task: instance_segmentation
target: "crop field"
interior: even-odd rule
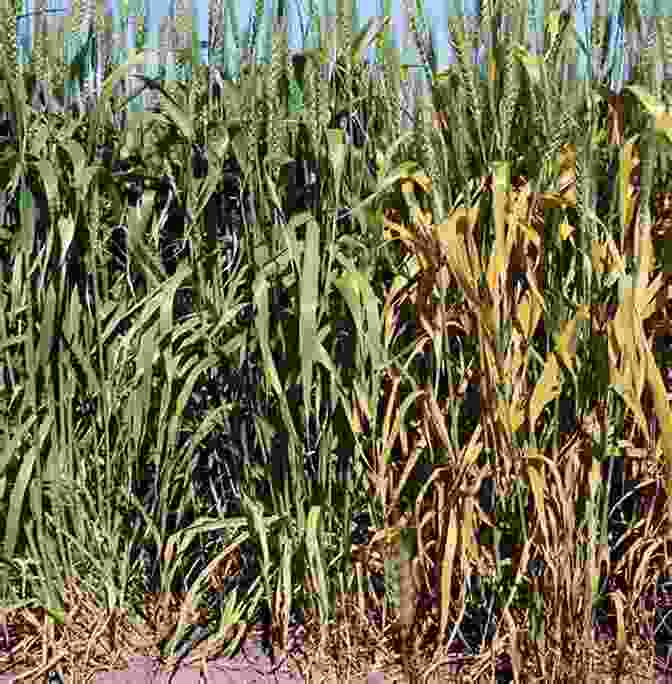
[[[670,24],[664,16],[647,23],[628,84],[615,94],[600,59],[586,82],[560,78],[580,47],[566,11],[547,7],[542,54],[526,49],[527,4],[483,2],[478,32],[466,31],[461,17],[448,20],[458,61],[438,71],[430,40],[407,7],[408,28],[424,61],[414,73],[402,63],[385,17],[356,26],[351,1],[343,1],[333,24],[312,46],[290,52],[283,14],[273,24],[269,60],[256,59],[254,29],[237,73],[199,63],[189,27],[179,18],[171,31],[186,38],[186,47],[171,47],[177,79],[140,73],[149,51],[132,48],[116,63],[105,40],[90,41],[105,78],[97,85],[69,66],[62,45],[38,37],[31,64],[16,61],[16,7],[0,5],[8,29],[0,62],[0,673],[79,684],[134,655],[154,655],[168,662],[218,648],[232,656],[255,625],[263,625],[261,642],[286,654],[305,680],[360,682],[374,672],[414,682],[666,681],[672,671],[672,566],[669,543],[672,463],[672,232],[670,81],[659,78],[658,61],[672,68]],[[607,27],[597,15],[587,47],[601,55]],[[137,111],[128,100],[143,87],[153,105]],[[483,71],[469,56],[479,44],[490,46]],[[97,18],[88,17],[84,35],[107,36]],[[510,33],[496,21],[505,10],[515,19]],[[214,54],[222,38],[214,30],[208,43]]]

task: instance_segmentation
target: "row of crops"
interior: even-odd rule
[[[61,95],[47,81],[0,60],[0,188],[0,366],[0,533],[3,545],[0,585],[19,625],[22,610],[46,607],[57,625],[65,621],[64,577],[85,579],[103,605],[117,602],[140,614],[143,596],[161,591],[191,593],[207,611],[210,636],[222,628],[222,614],[252,623],[262,620],[291,635],[310,610],[323,626],[336,621],[336,597],[362,589],[371,630],[404,621],[412,603],[414,639],[461,648],[463,668],[491,658],[501,678],[522,677],[521,662],[549,677],[555,652],[571,660],[567,644],[608,635],[622,655],[624,631],[663,651],[672,641],[666,626],[666,465],[670,457],[667,373],[670,337],[666,256],[669,137],[665,85],[654,80],[652,53],[644,51],[635,84],[616,96],[598,82],[585,91],[558,80],[569,36],[566,14],[551,14],[543,64],[498,34],[485,80],[461,50],[457,66],[433,78],[430,98],[419,93],[408,130],[398,50],[374,69],[363,57],[385,24],[374,21],[355,36],[339,23],[337,53],[326,46],[289,58],[284,29],[274,31],[272,59],[234,80],[207,68],[185,83],[135,77],[161,97],[157,110],[124,113],[127,103],[115,88],[144,57],[136,54],[111,73],[102,91],[78,112],[47,104]],[[197,638],[193,626],[181,625],[164,648],[174,653]],[[401,578],[415,572],[413,596],[401,591]],[[290,82],[301,87],[301,108],[290,104]],[[217,590],[203,588],[223,566]],[[282,608],[273,598],[284,591],[292,597]],[[435,126],[437,110],[448,125]],[[386,531],[398,540],[382,545]]]

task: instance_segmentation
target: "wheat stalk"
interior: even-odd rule
[[[35,67],[36,81],[44,81],[48,78],[46,59],[45,33],[46,15],[47,4],[46,0],[37,0],[36,9],[33,54],[33,59]]]
[[[165,74],[166,79],[165,88],[170,93],[174,85],[168,77],[169,73],[172,78],[172,69],[169,69],[169,66],[175,59],[174,45],[175,46],[173,33],[174,29],[170,17],[163,17],[159,26],[159,58],[160,68]]]
[[[591,49],[594,73],[601,82],[604,75],[606,64],[606,55],[608,48],[607,35],[608,7],[604,7],[605,0],[593,0],[593,19],[591,33]]]
[[[566,13],[561,16],[560,27],[556,37],[548,47],[546,61],[554,71],[552,75],[556,77],[558,69],[563,63],[561,51],[565,54],[572,49],[568,46],[563,50],[564,42],[571,25],[571,13]],[[559,0],[555,0],[550,9],[552,11],[559,11]]]
[[[56,35],[52,40],[53,48],[51,54],[54,58],[54,62],[51,66],[50,71],[50,83],[56,92],[64,89],[66,69],[65,46],[65,33],[67,20],[66,16],[59,25]]]
[[[7,4],[3,7],[6,18],[6,47],[5,54],[7,61],[6,65],[12,80],[15,84],[20,74],[17,57],[17,17],[15,0],[5,0]]]
[[[71,62],[72,57],[77,54],[80,47],[81,2],[81,0],[72,0],[70,20],[70,30],[69,43],[70,49],[67,50],[67,56],[68,62]],[[70,83],[69,88],[73,88],[74,84]]]
[[[657,33],[660,38],[660,42],[663,64],[672,67],[672,16],[663,17],[659,15],[656,19],[656,23]]]
[[[401,129],[401,69],[398,49],[390,45],[386,47],[386,58],[383,68],[384,90],[383,100],[386,108],[387,122],[391,138],[391,142],[396,140],[399,137]]]
[[[108,16],[108,22],[109,32],[108,36],[110,53],[114,57],[114,61],[118,60],[120,56],[123,61],[126,50],[126,27],[122,19],[121,25],[117,31],[112,16]],[[122,94],[128,92],[128,80],[124,79],[119,83],[115,84],[113,92],[117,96]],[[74,25],[78,25],[79,22],[73,21]],[[73,0],[73,2],[80,2],[80,0]]]
[[[353,0],[338,0],[337,5],[337,26],[339,38],[339,43],[341,47],[341,52],[345,57],[343,64],[345,71],[344,77],[345,87],[345,91],[344,96],[349,103],[352,95],[352,75],[351,62],[352,38],[353,4]]]
[[[192,32],[191,34],[192,22],[191,13],[187,13],[187,6],[184,0],[176,0],[175,9],[175,27],[177,34],[177,40],[176,61],[179,80],[185,81],[187,77],[187,70],[188,66],[191,62],[188,56],[191,51]]]
[[[144,44],[146,41],[144,37],[145,31],[145,20],[144,3],[141,3],[140,7],[136,13],[135,18],[135,43],[134,47],[137,49],[146,47]],[[135,64],[132,71],[137,75],[141,73],[148,74],[144,64]],[[145,106],[149,104],[148,97],[149,93],[146,89],[142,94],[142,101]],[[139,79],[135,79],[137,84]]]
[[[105,13],[105,5],[104,0],[96,0],[95,29],[97,53],[96,57],[97,69],[103,76],[111,56],[111,34],[112,28],[111,23],[112,17],[107,17]],[[103,85],[99,84],[98,89]]]
[[[469,179],[469,169],[468,150],[473,149],[474,143],[467,118],[465,89],[462,84],[459,88],[460,95],[457,99],[454,111],[454,119],[461,134],[452,136],[454,147],[455,160],[458,171],[465,182]]]
[[[448,21],[450,31],[453,38],[459,71],[461,76],[461,84],[466,89],[468,106],[474,117],[479,136],[481,136],[481,122],[483,107],[481,101],[481,91],[476,86],[474,71],[470,58],[472,45],[465,32],[463,22],[451,17]]]
[[[433,223],[440,223],[444,217],[443,197],[440,190],[441,186],[441,171],[436,152],[435,139],[439,137],[434,127],[434,108],[430,96],[422,94],[417,98],[418,110],[415,132],[424,165],[428,175],[431,180],[433,207]]]
[[[247,169],[251,169],[253,162],[257,159],[258,153],[258,141],[261,137],[263,133],[263,118],[262,114],[263,100],[260,99],[257,92],[257,81],[259,77],[257,73],[257,67],[253,62],[250,66],[250,77],[244,80],[243,96],[241,99],[241,117],[245,139],[245,157]]]
[[[208,89],[210,101],[212,99],[212,95],[214,87],[214,69],[221,65],[221,59],[223,51],[225,47],[223,0],[209,0],[208,7],[208,50],[209,76]]]
[[[506,38],[505,42],[504,65],[504,97],[501,107],[501,154],[505,155],[509,149],[510,130],[520,89],[519,65],[514,55],[513,50],[515,38],[509,31],[505,31]],[[520,19],[525,21],[526,13],[515,0],[505,0],[504,7],[510,23],[517,26]],[[521,41],[524,45],[524,35],[523,35]]]
[[[319,69],[312,54],[307,57],[304,69],[304,120],[308,133],[313,153],[317,158],[319,147],[321,128],[321,111],[320,102],[326,98],[322,97],[324,93],[321,88],[321,80],[319,77]]]
[[[271,155],[278,156],[286,152],[287,142],[287,114],[283,104],[283,87],[287,72],[287,64],[288,56],[286,18],[279,16],[272,34],[271,61],[266,84],[270,109],[266,136],[268,151]],[[271,167],[271,176],[275,182],[281,166],[276,160]]]
[[[88,42],[89,36],[95,25],[95,8],[93,5],[93,0],[84,0],[81,22],[84,28],[83,33],[83,39]],[[87,44],[87,49],[85,55],[85,65],[86,69],[83,76],[81,95],[81,101],[82,105],[89,101],[91,94],[91,75],[89,71],[90,63],[90,57]]]

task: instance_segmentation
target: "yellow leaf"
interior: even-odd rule
[[[564,222],[559,225],[561,238],[564,242],[574,232],[574,228],[569,222]]]
[[[527,473],[535,503],[535,507],[538,512],[543,534],[546,540],[549,540],[547,523],[545,513],[545,505],[544,492],[546,491],[545,482],[545,464],[537,449],[531,449],[527,459]],[[532,463],[536,460],[540,461],[538,465]]]
[[[398,238],[393,237],[393,232],[396,232],[404,242],[410,243],[414,242],[415,234],[404,225],[393,222],[386,218],[384,218],[384,238],[391,241]]]
[[[616,609],[616,619],[617,623],[616,638],[616,647],[619,654],[624,656],[627,643],[626,640],[625,623],[624,619],[625,605],[624,596],[622,592],[619,590],[610,594]]]
[[[624,223],[622,230],[629,226],[631,222],[635,207],[635,203],[632,201],[635,191],[630,181],[632,172],[638,161],[633,143],[629,142],[622,146],[620,152],[619,179],[621,202],[621,213]]]
[[[665,485],[668,496],[672,496],[672,416],[665,386],[653,355],[646,343],[645,348],[647,368],[647,378],[649,387],[653,396],[655,412],[660,427],[664,458],[666,465],[666,472]]]
[[[462,451],[461,458],[463,465],[468,466],[473,465],[477,460],[483,449],[483,442],[480,438],[482,429],[481,424],[479,423],[473,433],[467,446],[464,447]]]
[[[440,594],[441,604],[440,611],[441,615],[440,622],[440,636],[445,635],[448,622],[451,598],[451,588],[453,573],[453,568],[457,550],[458,536],[458,529],[456,505],[451,507],[443,559],[441,566],[441,589]]]
[[[625,369],[622,373],[616,368],[612,367],[610,361],[610,376],[611,384],[616,390],[621,397],[628,408],[632,411],[638,426],[648,442],[649,436],[647,421],[641,407],[640,395],[636,390],[630,365],[627,365]]]
[[[365,391],[355,381],[355,399],[353,403],[353,409],[351,423],[353,432],[360,433],[364,432],[364,424],[368,424],[370,420],[369,409],[369,399]]]
[[[553,192],[539,194],[539,202],[542,209],[559,208],[564,208],[573,204],[565,194]]]
[[[538,232],[532,226],[528,225],[523,227],[523,232],[525,237],[528,241],[533,243],[538,249],[541,244],[541,238]]]
[[[515,318],[519,321],[525,341],[529,341],[533,336],[539,323],[541,317],[542,309],[537,300],[530,291],[526,291],[522,296],[517,306],[516,311]]]
[[[431,190],[431,180],[426,174],[422,173],[417,173],[412,176],[412,179],[428,194]]]
[[[659,273],[651,282],[647,288],[643,288],[638,294],[638,307],[642,310],[641,317],[644,322],[654,314],[658,306],[656,299],[658,293],[667,282],[667,278],[663,273]]]
[[[465,554],[470,562],[476,561],[478,557],[478,544],[475,538],[474,530],[478,525],[478,521],[476,513],[474,509],[474,499],[470,497],[464,500],[464,513],[463,517],[464,521],[462,529],[463,546],[465,550]]]
[[[515,433],[523,423],[525,415],[523,410],[518,402],[511,402],[509,416],[511,427],[512,433]]]
[[[494,50],[490,50],[489,69],[489,75],[491,82],[496,82],[497,73],[496,66],[495,54]]]
[[[495,292],[497,284],[497,280],[498,276],[501,272],[501,271],[494,267],[489,269],[486,277],[487,279],[488,286],[491,292]],[[494,259],[493,262],[494,265]]]
[[[575,171],[575,166],[577,154],[576,146],[572,144],[564,144],[557,157],[557,167],[559,175],[569,173],[573,174]]]
[[[575,317],[568,321],[559,337],[557,342],[558,352],[561,360],[574,376],[574,366],[573,361],[576,354],[576,330],[578,322],[589,318],[589,314],[586,307],[579,307]]]
[[[601,276],[605,273],[605,264],[607,260],[607,247],[606,243],[600,243],[594,242],[591,246],[591,258],[594,271]]]
[[[432,225],[432,216],[431,211],[422,212],[422,210],[418,210],[416,213],[418,223],[426,227]]]
[[[493,163],[494,204],[493,208],[495,225],[495,236],[494,251],[488,267],[487,278],[490,289],[496,299],[497,295],[497,280],[506,272],[508,259],[506,240],[506,224],[507,220],[506,211],[507,199],[509,195],[511,186],[510,173],[510,163],[498,161]],[[518,227],[511,226],[513,230]]]
[[[534,432],[537,420],[542,411],[545,406],[560,395],[562,381],[560,377],[558,361],[554,353],[550,353],[545,363],[542,375],[534,389],[530,403],[530,432]]]
[[[602,481],[601,465],[599,461],[595,459],[592,460],[591,468],[589,474],[589,485],[591,494],[591,498],[595,496],[598,487]]]
[[[401,185],[402,193],[407,194],[405,193],[410,193],[414,192],[414,186],[412,180],[408,179],[406,179],[402,181]]]
[[[655,117],[655,128],[656,132],[664,134],[668,139],[668,140],[672,141],[672,113],[666,111],[659,114]]]
[[[478,297],[477,290],[477,284],[481,276],[479,264],[471,262],[466,246],[466,240],[478,219],[479,211],[477,207],[469,210],[457,209],[448,220],[434,227],[435,233],[438,241],[451,269],[468,298],[473,301],[477,301]]]

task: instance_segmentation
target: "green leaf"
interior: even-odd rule
[[[36,164],[43,183],[48,201],[50,218],[55,217],[58,213],[60,206],[60,198],[58,190],[58,179],[52,163],[46,159],[40,159]]]
[[[317,307],[320,297],[318,290],[320,261],[319,249],[320,237],[320,227],[314,219],[307,224],[305,246],[303,257],[303,270],[300,285],[300,308],[301,306],[299,340],[301,363],[302,381],[305,394],[309,396],[312,380],[313,365],[315,357],[315,344],[317,340]]]
[[[272,388],[279,400],[283,420],[286,428],[290,433],[290,439],[296,444],[299,440],[293,421],[285,393],[283,389],[273,357],[270,345],[270,323],[268,293],[268,281],[263,272],[256,276],[253,286],[253,298],[257,311],[255,322],[263,363],[266,382]]]
[[[644,107],[649,114],[656,116],[665,112],[665,108],[662,102],[661,102],[645,88],[636,84],[625,86],[625,90],[630,90]]]
[[[61,140],[61,147],[69,154],[73,167],[73,181],[77,181],[79,175],[87,164],[86,155],[83,147],[76,140]]]
[[[647,112],[654,118],[655,130],[656,133],[666,138],[668,142],[672,143],[672,114],[667,109],[665,105],[647,90],[641,86],[636,84],[625,86],[625,89],[630,90],[637,98]]]
[[[184,138],[191,143],[195,136],[193,128],[189,117],[185,115],[169,94],[162,89],[161,90],[166,99],[162,103],[162,112],[166,118],[176,126]]]
[[[30,148],[31,152],[36,158],[40,158],[44,156],[44,148],[51,133],[45,125],[38,125],[36,128],[31,130]]]
[[[352,213],[359,212],[372,205],[398,182],[403,179],[407,178],[411,178],[418,172],[420,168],[416,162],[408,161],[403,162],[379,181],[376,191],[352,209]]]
[[[229,150],[232,142],[228,129],[224,127],[221,127],[217,134],[212,136],[208,141],[208,148],[211,153],[216,155],[218,159],[224,161]]]
[[[327,576],[323,559],[323,553],[320,542],[319,530],[320,524],[321,506],[312,505],[308,515],[307,526],[306,543],[309,563],[313,576],[317,578],[319,590],[318,595],[318,602],[322,624],[326,624],[329,616],[329,606],[330,604],[328,591]]]
[[[528,50],[519,44],[515,44],[513,50],[515,55],[525,68],[531,81],[537,86],[541,86],[542,73],[545,71],[545,64],[543,56],[539,56],[531,55]]]
[[[37,446],[27,451],[25,455],[21,457],[20,468],[9,498],[9,507],[6,514],[3,547],[3,556],[10,559],[14,556],[20,528],[19,524],[24,504],[24,498],[30,481],[32,477],[33,469],[39,452]],[[25,438],[29,436],[39,417],[37,414],[33,414],[28,420],[19,425],[10,439],[6,439],[4,449],[0,461],[0,473],[4,473],[10,464],[19,454],[19,447]]]
[[[211,160],[208,166],[208,173],[206,179],[194,179],[195,188],[195,192],[190,193],[190,199],[195,193],[196,199],[195,205],[192,210],[194,223],[198,222],[200,217],[212,195],[215,191],[221,176],[221,162],[222,156],[216,155],[211,155]],[[228,144],[228,135],[226,141]]]

